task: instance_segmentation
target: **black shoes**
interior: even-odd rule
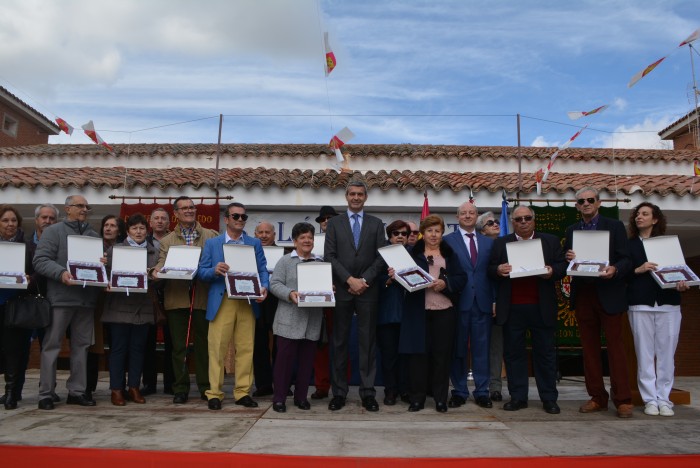
[[[262,397],[266,396],[273,395],[273,389],[270,385],[270,387],[264,387],[258,388],[253,392],[253,396],[256,397]]]
[[[208,400],[208,409],[211,410],[221,410],[222,406],[221,404],[221,400],[218,398],[213,398]]]
[[[17,408],[17,400],[12,393],[9,393],[4,396],[4,401],[2,402],[4,406],[5,410],[12,410]]]
[[[258,403],[253,400],[250,396],[247,395],[235,401],[235,405],[243,406],[247,408],[256,408],[258,407]]]
[[[552,414],[558,414],[560,413],[560,409],[556,401],[547,400],[549,401],[544,401],[542,402],[543,406],[543,408],[547,413]]]
[[[528,405],[527,401],[521,400],[517,400],[513,399],[505,404],[504,403],[503,409],[507,411],[517,411],[528,407]]]
[[[336,411],[342,409],[345,405],[345,401],[346,401],[344,397],[336,396],[334,396],[329,403],[328,408],[328,409],[332,411]]]
[[[371,412],[375,412],[379,410],[379,406],[377,401],[376,401],[375,397],[371,396],[367,396],[367,397],[362,398],[362,405],[366,410]]]
[[[173,403],[176,404],[183,404],[187,403],[188,399],[188,395],[185,393],[179,392],[174,394]]]
[[[490,395],[490,399],[493,401],[499,402],[503,400],[502,393],[499,391],[492,391]]]
[[[67,398],[67,404],[72,405],[77,405],[87,407],[96,406],[96,402],[92,398],[92,397],[86,394],[76,395],[71,395],[69,394]]]
[[[310,410],[311,406],[309,402],[307,400],[301,401],[296,401],[295,399],[294,403],[296,407],[302,410]]]
[[[152,385],[145,385],[140,389],[140,393],[142,396],[146,396],[151,395],[156,393],[156,387]]]
[[[436,402],[436,411],[439,412],[443,413],[447,412],[447,404],[443,402]]]
[[[316,390],[315,392],[311,394],[311,398],[314,399],[323,399],[328,397],[328,391],[323,392],[323,391]]]
[[[282,402],[280,403],[275,402],[272,407],[275,412],[282,413],[286,412],[286,404]]]
[[[396,404],[397,400],[396,395],[386,395],[384,398],[383,403],[388,406],[393,406]]]
[[[47,397],[40,400],[39,400],[38,404],[38,408],[42,410],[53,410],[54,408],[54,403],[51,397]]]
[[[465,404],[466,402],[465,398],[462,397],[457,395],[452,395],[448,402],[448,406],[451,408],[458,408]]]
[[[488,396],[480,396],[475,398],[475,401],[477,405],[483,408],[492,408],[492,403]]]
[[[410,403],[409,404],[408,411],[411,412],[416,412],[421,410],[424,409],[424,403],[412,402]]]

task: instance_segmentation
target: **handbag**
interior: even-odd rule
[[[50,325],[51,321],[51,306],[49,300],[40,294],[36,295],[29,295],[12,299],[5,304],[4,325],[10,328],[37,329],[44,328]]]

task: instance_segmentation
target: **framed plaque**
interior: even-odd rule
[[[263,246],[264,255],[266,259],[268,272],[273,272],[277,262],[281,259],[284,254],[284,247],[278,246]]]
[[[0,289],[26,289],[28,285],[28,281],[25,272],[26,250],[26,244],[13,242],[0,242],[0,259],[2,259],[2,266],[0,266]]]
[[[643,239],[643,244],[648,261],[658,264],[657,270],[651,272],[652,276],[662,289],[675,288],[678,282],[685,281],[689,286],[700,285],[700,280],[696,274],[687,266],[679,241],[678,236],[673,235],[661,236]]]
[[[103,245],[103,240],[99,238],[85,236],[69,235],[67,239],[68,254],[67,267],[73,278],[70,283],[74,284],[88,286],[106,287],[108,283],[106,271],[104,265],[100,260],[104,256]]]
[[[298,307],[335,307],[335,302],[332,281],[332,271],[331,264],[326,262],[301,262],[297,264],[297,285],[299,296]]]
[[[158,278],[182,280],[193,280],[197,270],[201,252],[201,247],[195,246],[180,245],[178,246],[171,246],[168,250],[165,263],[163,267],[158,274]]]
[[[246,300],[262,298],[261,284],[258,272],[258,267],[254,247],[250,245],[236,244],[224,244],[223,247],[225,263],[230,267],[225,278],[226,286],[229,298],[234,299],[244,299]]]
[[[110,291],[117,292],[125,292],[146,293],[148,288],[147,277],[147,249],[143,248],[126,246],[115,246],[112,250],[112,269],[110,279]]]
[[[516,278],[546,274],[548,271],[545,266],[541,238],[506,243],[508,262],[512,267],[510,278]]]
[[[572,236],[572,250],[576,253],[576,257],[570,263],[567,269],[568,276],[581,276],[596,277],[601,275],[609,264],[609,231],[593,231],[575,230]]]
[[[434,280],[430,274],[417,265],[409,253],[403,245],[395,244],[379,248],[378,251],[389,267],[393,268],[395,271],[394,279],[406,289],[411,292],[426,288],[430,286]]]

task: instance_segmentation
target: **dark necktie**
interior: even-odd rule
[[[474,236],[475,236],[474,233],[468,233],[465,235],[469,237],[469,244],[470,256],[471,262],[473,267],[475,267],[477,262],[477,251],[476,244]]]
[[[360,239],[360,233],[361,229],[359,221],[359,216],[358,214],[354,214],[352,215],[353,221],[352,231],[355,247],[358,248]]]

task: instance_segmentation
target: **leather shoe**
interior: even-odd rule
[[[286,404],[283,402],[274,402],[272,407],[275,412],[282,413],[286,412]]]
[[[90,397],[84,394],[76,395],[71,395],[69,394],[67,398],[67,404],[72,405],[77,405],[81,406],[88,407],[96,406],[96,402]]]
[[[53,403],[57,403],[61,401],[60,395],[59,397],[54,391],[51,395],[51,400],[52,398]]]
[[[221,400],[218,398],[213,398],[208,400],[208,409],[211,410],[221,410],[222,406],[221,404]]]
[[[488,396],[480,396],[475,398],[475,401],[477,405],[483,408],[492,408],[492,403]]]
[[[406,393],[402,394],[401,394],[400,398],[402,402],[410,404],[410,398],[408,394]]]
[[[507,411],[517,411],[528,407],[528,405],[527,401],[522,400],[518,400],[510,399],[512,400],[504,404],[503,409]]]
[[[4,401],[2,402],[4,406],[5,410],[12,410],[17,408],[17,405],[18,399],[16,399],[13,393],[9,391],[4,397]]]
[[[273,394],[273,388],[271,387],[263,387],[256,389],[253,393],[254,398],[255,397],[259,397],[268,396]]]
[[[543,406],[543,408],[547,413],[552,414],[559,414],[560,412],[560,408],[556,402],[557,401],[553,401],[549,400],[550,401],[544,401],[542,402]]]
[[[492,401],[496,401],[499,402],[503,400],[502,393],[499,391],[494,391],[490,393],[490,398]]]
[[[323,392],[323,391],[316,390],[315,392],[311,394],[311,398],[316,400],[317,399],[323,399],[328,397],[328,391]]]
[[[436,402],[436,411],[439,412],[443,413],[447,412],[447,404],[443,402]]]
[[[589,413],[603,411],[607,411],[607,406],[601,406],[595,400],[590,400],[585,403],[579,408],[579,412],[584,413]]]
[[[424,409],[424,403],[412,402],[409,404],[408,411],[411,412],[416,412],[421,410]]]
[[[294,403],[296,406],[298,408],[302,410],[310,410],[311,406],[309,402],[307,400],[301,401],[296,401],[295,399]]]
[[[141,395],[146,396],[157,393],[156,392],[156,387],[151,385],[144,385],[140,390]]]
[[[246,395],[245,396],[237,400],[236,400],[235,404],[241,406],[243,406],[249,408],[254,408],[258,407],[258,403],[253,400],[250,396]]]
[[[332,411],[336,411],[342,409],[345,405],[346,401],[344,397],[336,396],[334,396],[329,403],[328,408],[328,409]]]
[[[362,400],[362,405],[366,410],[371,412],[375,412],[379,410],[379,406],[377,401],[376,401],[375,397],[371,396],[367,396],[369,397],[364,397]]]
[[[458,408],[465,404],[466,402],[465,398],[462,397],[458,395],[452,395],[448,402],[448,406],[451,408]]]
[[[183,404],[187,403],[188,399],[188,394],[179,392],[174,394],[173,403],[176,404]]]
[[[633,405],[629,404],[620,404],[617,408],[617,417],[622,418],[631,418],[633,415]]]
[[[130,387],[128,390],[128,399],[134,402],[134,403],[143,404],[146,402],[145,398],[142,396],[138,387]]]
[[[40,400],[39,400],[38,404],[38,408],[42,410],[53,410],[54,408],[54,403],[52,399],[53,398],[47,397]]]
[[[385,396],[383,400],[383,403],[388,406],[394,406],[396,403],[396,396],[390,395],[386,396]]]
[[[111,403],[116,406],[125,406],[126,404],[126,400],[125,402],[123,391],[118,389],[117,390],[113,389],[112,391],[111,389]]]

